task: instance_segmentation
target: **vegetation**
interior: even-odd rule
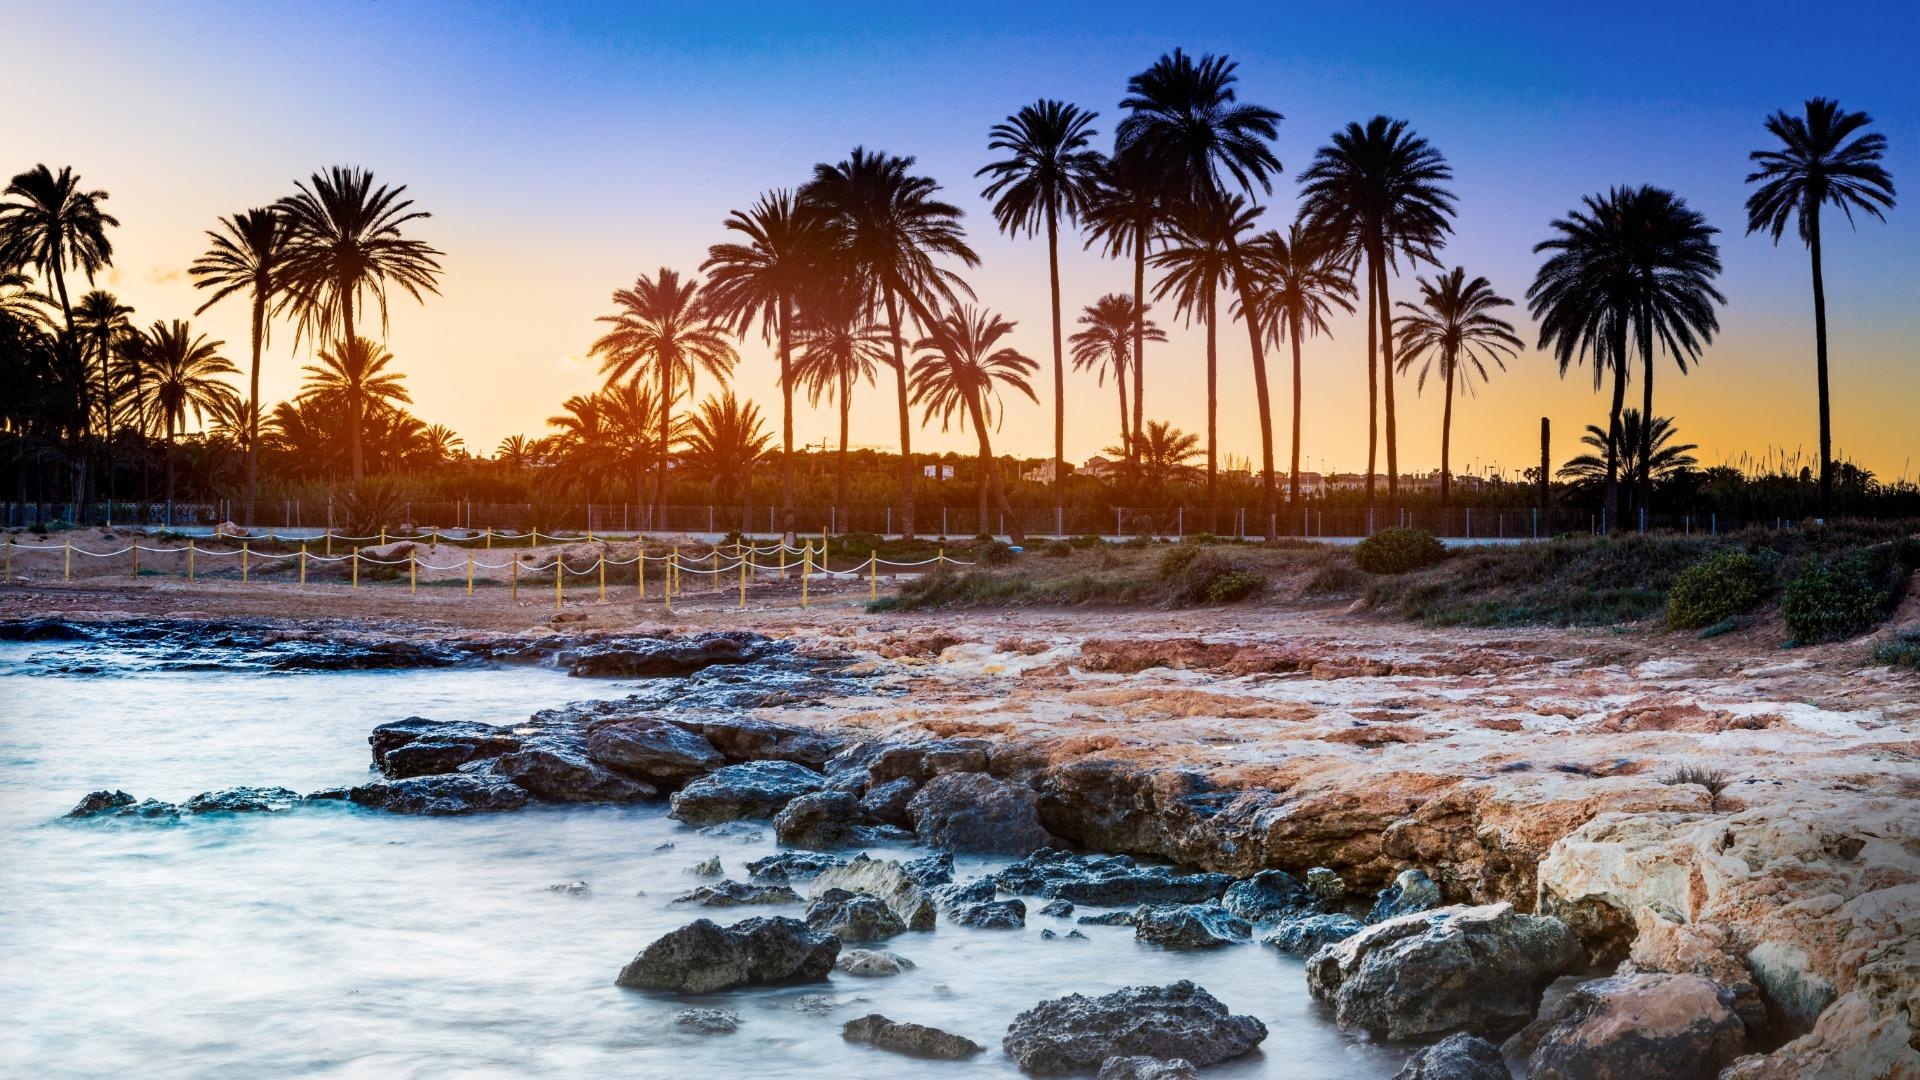
[[[1355,548],[1355,564],[1360,570],[1373,574],[1394,575],[1420,569],[1433,565],[1445,557],[1445,549],[1431,533],[1415,528],[1393,527],[1381,531],[1361,541]]]
[[[1730,549],[1716,552],[1686,567],[1676,578],[1668,594],[1666,616],[1668,625],[1676,629],[1702,629],[1716,625],[1743,613],[1758,603],[1772,587],[1772,575],[1766,563],[1749,552]]]
[[[1787,583],[1782,598],[1781,615],[1797,643],[1812,643],[1848,637],[1874,625],[1900,596],[1889,587],[1887,561],[1864,554],[1853,554],[1837,560],[1817,562]],[[1905,583],[1903,574],[1898,584],[1903,592]]]
[[[1903,668],[1920,672],[1920,627],[1911,627],[1897,632],[1894,636],[1877,647],[1873,655],[1874,662],[1898,669]]]

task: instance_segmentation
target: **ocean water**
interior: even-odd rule
[[[548,807],[459,818],[409,818],[320,803],[283,813],[185,818],[177,823],[60,820],[85,792],[105,787],[174,802],[227,785],[281,785],[301,792],[368,779],[368,729],[410,714],[505,723],[568,700],[623,696],[631,687],[530,668],[336,673],[168,672],[143,663],[93,664],[94,674],[50,676],[31,660],[72,646],[0,643],[0,1017],[0,1074],[24,1077],[640,1077],[1017,1076],[998,1043],[1013,1016],[1046,998],[1189,978],[1271,1029],[1261,1052],[1206,1070],[1217,1077],[1390,1077],[1403,1055],[1338,1031],[1308,996],[1300,963],[1255,944],[1203,953],[1174,953],[1135,943],[1128,927],[1082,926],[1030,912],[1025,930],[994,931],[945,926],[874,945],[908,956],[918,967],[893,979],[834,975],[829,983],[683,997],[616,989],[617,970],[657,935],[704,915],[722,923],[800,908],[703,909],[671,904],[699,882],[685,868],[713,854],[740,881],[747,861],[776,851],[769,829],[707,836],[665,817],[664,808]],[[989,1048],[966,1063],[922,1062],[842,1041],[840,1023],[871,1012],[952,1030]],[[672,1015],[683,1007],[728,1008],[743,1017],[736,1034],[703,1036],[675,1030]],[[1091,941],[1043,940],[1041,929],[1081,929]],[[963,858],[959,881],[996,863]],[[578,896],[548,888],[580,880],[589,887]],[[925,852],[890,848],[873,854],[905,859]]]

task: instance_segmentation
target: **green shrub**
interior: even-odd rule
[[[1076,550],[1070,542],[1059,540],[1053,541],[1041,541],[1037,546],[1041,554],[1051,558],[1064,558],[1071,557]]]
[[[1391,526],[1364,539],[1355,549],[1355,563],[1361,570],[1375,574],[1399,574],[1433,565],[1444,557],[1444,548],[1432,534],[1424,530]]]
[[[1190,567],[1201,554],[1202,549],[1194,546],[1181,545],[1166,551],[1159,560],[1157,574],[1162,580],[1172,580]]]
[[[1216,550],[1183,548],[1174,549],[1162,557],[1159,577],[1167,583],[1167,602],[1175,606],[1230,603],[1250,597],[1265,589],[1267,577],[1244,561]]]
[[[1874,625],[1889,607],[1889,594],[1873,561],[1857,554],[1833,563],[1816,563],[1786,585],[1781,613],[1796,642],[1807,643],[1844,638]]]
[[[1009,543],[995,539],[975,543],[970,549],[971,558],[982,566],[1004,566],[1013,562],[1017,554]]]
[[[1103,546],[1107,542],[1099,534],[1082,534],[1068,539],[1066,542],[1073,547],[1083,549],[1089,549]]]
[[[1674,629],[1698,629],[1720,623],[1751,608],[1765,595],[1771,584],[1771,572],[1762,560],[1744,551],[1723,550],[1687,566],[1676,578],[1667,598],[1667,623]]]
[[[1205,587],[1205,601],[1210,604],[1223,604],[1235,602],[1254,596],[1265,589],[1268,583],[1265,576],[1254,571],[1230,570],[1217,574],[1208,581]]]
[[[1877,647],[1873,655],[1875,662],[1896,668],[1906,668],[1920,672],[1920,627],[1911,627],[1900,631],[1891,639]]]

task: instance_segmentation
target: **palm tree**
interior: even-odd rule
[[[1656,339],[1673,358],[1683,375],[1719,327],[1713,305],[1726,300],[1711,284],[1722,268],[1712,236],[1718,232],[1673,192],[1643,185],[1632,193],[1633,254],[1636,286],[1635,337],[1642,355],[1642,416],[1653,416],[1654,356]],[[1636,501],[1651,502],[1650,479],[1644,492],[1636,488]],[[1638,451],[1643,462],[1651,456],[1651,447],[1642,444]],[[1641,431],[1643,441],[1653,434],[1649,426]]]
[[[1866,113],[1845,111],[1832,99],[1814,98],[1804,102],[1804,117],[1777,111],[1765,121],[1766,130],[1778,140],[1781,148],[1755,151],[1748,156],[1757,166],[1745,182],[1761,184],[1747,199],[1748,234],[1767,230],[1777,245],[1790,220],[1810,252],[1814,304],[1820,452],[1819,505],[1823,517],[1830,512],[1833,464],[1832,459],[1826,316],[1821,240],[1821,209],[1829,203],[1840,209],[1852,225],[1854,209],[1884,222],[1884,211],[1894,206],[1894,184],[1883,163],[1887,140],[1880,134],[1863,130],[1873,121]]]
[[[0,204],[0,267],[35,266],[41,274],[51,277],[69,338],[74,336],[75,322],[64,275],[68,267],[82,270],[90,283],[97,271],[112,264],[113,248],[105,230],[120,223],[98,206],[109,197],[107,191],[82,191],[71,167],[63,167],[56,176],[44,163],[13,177],[3,194],[8,198]]]
[[[190,412],[196,419],[218,409],[235,394],[221,377],[239,372],[233,364],[218,353],[224,342],[208,340],[204,334],[194,334],[186,321],[156,322],[144,335],[139,354],[152,389],[150,409],[152,426],[163,428],[165,440],[166,525],[172,525],[175,474],[174,463],[175,433],[185,427]]]
[[[77,355],[83,364],[89,354],[97,357],[101,391],[99,412],[106,446],[105,484],[109,503],[113,502],[115,491],[114,423],[117,412],[114,390],[116,367],[114,361],[115,345],[133,331],[129,317],[134,308],[120,303],[112,293],[96,289],[83,295],[73,314]]]
[[[1292,413],[1288,500],[1290,506],[1298,504],[1303,390],[1302,369],[1302,344],[1305,334],[1330,334],[1327,318],[1335,308],[1352,314],[1354,290],[1351,264],[1326,234],[1311,230],[1297,219],[1284,235],[1276,230],[1268,230],[1246,244],[1250,275],[1259,283],[1260,322],[1267,327],[1267,339],[1277,348],[1282,341],[1292,344]]]
[[[49,298],[33,289],[31,277],[12,269],[0,269],[0,318],[42,330],[52,328],[43,308],[53,303]]]
[[[344,344],[319,352],[319,365],[303,366],[306,376],[298,399],[345,413],[349,430],[350,465],[356,490],[364,474],[363,441],[370,415],[411,401],[402,373],[387,370],[394,358],[382,345],[358,336],[346,339]]]
[[[749,528],[749,500],[751,493],[751,475],[756,465],[765,458],[771,437],[765,430],[757,404],[738,401],[731,390],[723,390],[720,396],[709,395],[689,419],[685,440],[689,465],[709,475],[717,497],[724,498],[737,494],[740,500],[740,528],[743,533]]]
[[[1404,301],[1397,305],[1408,312],[1395,321],[1404,348],[1397,361],[1403,374],[1416,362],[1422,364],[1415,391],[1421,392],[1430,373],[1439,373],[1445,395],[1441,447],[1440,506],[1447,508],[1450,495],[1450,436],[1455,386],[1464,394],[1473,394],[1474,380],[1486,381],[1488,360],[1504,371],[1504,357],[1513,356],[1524,344],[1510,323],[1492,314],[1493,309],[1511,306],[1511,301],[1496,294],[1484,276],[1467,281],[1460,266],[1434,280],[1418,279],[1423,301],[1418,306]]]
[[[1256,188],[1267,194],[1282,166],[1270,147],[1283,116],[1274,110],[1237,100],[1237,63],[1223,56],[1203,55],[1196,60],[1177,48],[1131,79],[1121,107],[1129,111],[1116,128],[1116,158],[1139,156],[1168,197],[1190,206],[1209,207],[1221,227],[1225,252],[1248,332],[1263,439],[1263,482],[1268,534],[1272,533],[1277,517],[1270,402],[1258,315],[1257,286],[1241,256],[1234,216],[1226,201],[1230,187],[1252,199]]]
[[[1187,462],[1200,454],[1198,436],[1181,431],[1165,421],[1148,421],[1143,431],[1134,441],[1133,453],[1137,456],[1142,479],[1148,486],[1157,489],[1191,470]],[[1120,447],[1108,447],[1102,452],[1114,455],[1123,455],[1128,452]]]
[[[602,389],[597,396],[605,419],[604,435],[615,458],[627,468],[633,480],[635,505],[642,506],[646,503],[644,491],[646,470],[653,458],[654,444],[651,434],[659,410],[654,392],[640,380],[630,380]],[[669,435],[669,443],[678,435],[678,424]]]
[[[867,311],[886,311],[897,380],[897,402],[901,439],[899,482],[903,537],[912,538],[915,531],[915,501],[908,374],[900,306],[904,305],[924,331],[936,325],[935,307],[955,304],[959,296],[973,293],[955,271],[938,265],[936,258],[955,259],[968,268],[979,264],[978,256],[965,241],[960,208],[935,198],[940,186],[931,179],[911,174],[915,159],[855,149],[838,165],[817,164],[801,196],[825,216],[832,239],[832,258],[856,285]]]
[[[1617,423],[1623,434],[1619,439],[1609,439],[1609,431],[1589,424],[1580,442],[1597,452],[1576,456],[1556,473],[1571,482],[1576,490],[1590,492],[1611,482],[1613,443],[1624,447],[1622,467],[1627,476],[1640,478],[1651,489],[1654,483],[1697,465],[1697,460],[1689,452],[1698,448],[1693,444],[1668,445],[1676,435],[1671,417],[1656,417],[1651,425],[1643,425],[1641,412],[1631,407],[1624,409]]]
[[[889,330],[868,320],[858,305],[845,290],[831,290],[804,311],[800,327],[801,353],[795,363],[794,376],[807,391],[810,403],[816,406],[825,398],[833,400],[839,412],[839,439],[836,478],[836,516],[845,529],[848,519],[848,459],[850,407],[856,384],[876,382],[879,367],[888,362]]]
[[[957,418],[963,431],[970,419],[978,439],[981,476],[979,488],[980,531],[988,532],[989,490],[1006,518],[1013,543],[1024,543],[1024,532],[1008,500],[992,452],[988,428],[997,426],[1004,413],[998,406],[1000,387],[1008,387],[1038,401],[1028,380],[1038,367],[1037,362],[1000,342],[1015,328],[1015,324],[987,311],[963,305],[936,320],[914,349],[920,354],[913,365],[913,403],[924,406],[927,422],[938,414],[945,432]]]
[[[526,436],[517,434],[503,438],[497,446],[494,455],[494,460],[517,472],[527,470],[543,459],[546,439],[530,439]]]
[[[1133,309],[1137,314],[1132,343],[1128,353],[1133,389],[1133,411],[1126,430],[1137,430],[1143,422],[1144,360],[1146,296],[1145,272],[1156,231],[1166,206],[1162,178],[1151,171],[1139,154],[1116,157],[1101,164],[1096,189],[1083,215],[1087,230],[1086,247],[1100,246],[1104,255],[1114,258],[1131,257],[1134,263]]]
[[[1378,433],[1377,399],[1384,393],[1389,505],[1398,504],[1397,431],[1392,374],[1395,366],[1388,270],[1404,254],[1412,263],[1435,262],[1432,253],[1451,229],[1455,198],[1443,185],[1453,175],[1443,156],[1425,140],[1409,131],[1407,122],[1376,115],[1364,126],[1352,122],[1319,150],[1312,165],[1302,175],[1302,210],[1310,229],[1339,238],[1350,254],[1365,262],[1368,299],[1369,422],[1368,507],[1373,505]]]
[[[1166,340],[1165,332],[1147,318],[1134,297],[1116,293],[1106,295],[1084,309],[1078,322],[1083,328],[1071,337],[1075,370],[1093,370],[1101,386],[1110,372],[1113,376],[1119,396],[1121,453],[1126,461],[1132,462],[1133,431],[1129,416],[1127,379],[1133,364],[1135,335],[1142,340],[1161,342]]]
[[[563,413],[548,418],[547,424],[558,430],[550,438],[561,462],[583,482],[588,502],[594,502],[601,476],[606,472],[610,425],[605,401],[600,394],[572,395],[562,405]]]
[[[761,197],[750,211],[730,213],[724,227],[742,234],[746,242],[713,245],[701,270],[709,274],[706,295],[712,312],[743,336],[758,318],[765,338],[778,338],[782,403],[782,530],[790,543],[794,532],[793,479],[793,403],[795,382],[792,351],[796,298],[813,280],[825,255],[825,231],[819,214],[809,205],[797,204],[791,191],[781,190]]]
[[[254,208],[219,219],[219,231],[208,231],[209,247],[189,268],[197,288],[213,288],[213,294],[194,312],[201,315],[221,300],[245,289],[250,299],[250,336],[251,358],[248,401],[252,427],[243,435],[246,451],[245,521],[253,522],[258,488],[258,433],[261,357],[269,335],[269,308],[283,298],[291,229],[288,218],[272,208]]]
[[[597,319],[613,327],[592,344],[591,353],[602,357],[601,371],[609,387],[629,378],[636,382],[651,376],[658,386],[656,402],[660,414],[656,430],[657,464],[653,501],[660,508],[673,428],[672,410],[684,387],[690,396],[698,371],[703,370],[723,381],[730,376],[739,358],[725,326],[714,319],[697,278],[682,279],[677,272],[663,266],[655,277],[640,275],[632,286],[612,294],[616,312]]]
[[[992,203],[997,225],[1010,235],[1034,235],[1044,227],[1048,248],[1055,407],[1053,474],[1056,508],[1064,507],[1064,442],[1065,400],[1061,294],[1057,237],[1061,219],[1074,224],[1088,207],[1097,189],[1102,156],[1089,145],[1097,132],[1091,125],[1097,114],[1057,100],[1044,99],[1027,106],[991,129],[988,148],[1012,155],[982,167],[975,175],[994,177],[981,194]]]

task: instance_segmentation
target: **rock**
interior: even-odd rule
[[[587,896],[590,892],[589,882],[581,881],[573,881],[552,884],[547,887],[547,891],[570,896]]]
[[[1016,929],[1025,926],[1026,906],[1018,898],[1009,900],[961,904],[951,909],[948,914],[948,921],[957,925],[983,929]]]
[[[704,918],[663,936],[647,946],[619,974],[615,985],[631,988],[703,993],[743,986],[826,980],[839,951],[841,942],[832,935],[816,933],[798,920],[782,917],[748,919],[724,928]]]
[[[870,1014],[843,1024],[842,1035],[846,1041],[865,1044],[910,1056],[944,1060],[962,1060],[983,1052],[983,1047],[961,1036],[919,1024],[895,1022],[880,1014]]]
[[[843,952],[836,961],[835,970],[854,976],[867,977],[885,977],[897,975],[916,966],[911,960],[892,952],[866,949],[851,949]]]
[[[726,880],[713,884],[700,886],[673,899],[672,903],[720,907],[767,904],[800,903],[802,898],[786,885],[747,884]]]
[[[520,743],[509,729],[471,721],[437,721],[416,715],[376,726],[368,736],[374,763],[390,780],[450,772],[469,761],[492,757],[516,749]],[[405,748],[418,746],[415,750],[399,753]]]
[[[1265,870],[1247,879],[1236,882],[1225,890],[1219,902],[1231,913],[1250,922],[1258,922],[1270,920],[1312,908],[1315,899],[1295,877],[1280,870]]]
[[[883,823],[910,829],[912,823],[908,807],[919,786],[914,780],[904,777],[900,777],[871,788],[860,798],[860,806],[866,817]]]
[[[1095,1080],[1197,1080],[1198,1074],[1192,1063],[1184,1059],[1164,1060],[1148,1056],[1134,1055],[1111,1057],[1101,1064]]]
[[[1636,932],[1627,961],[1616,974],[1652,973],[1697,974],[1733,991],[1736,1009],[1747,1026],[1749,1034],[1758,1034],[1768,1023],[1767,1008],[1744,960],[1738,956],[1725,929],[1711,923],[1687,923],[1672,911],[1662,911],[1651,905],[1644,905],[1636,911]]]
[[[902,871],[914,882],[924,888],[953,882],[954,858],[952,852],[940,852],[902,863]]]
[[[538,798],[560,802],[628,804],[654,798],[658,791],[649,784],[618,775],[594,763],[584,754],[555,745],[534,745],[500,756],[492,762],[490,770],[494,775],[506,777]]]
[[[898,840],[910,840],[912,835],[889,826],[865,826],[860,803],[852,794],[840,791],[824,790],[799,796],[791,801],[774,817],[775,836],[784,844],[816,848],[862,846]]]
[[[833,994],[817,993],[799,994],[791,999],[790,1005],[795,1011],[810,1014],[825,1014],[858,1003],[862,1003],[868,1000],[864,997],[841,998]]]
[[[396,813],[438,816],[520,809],[528,802],[526,789],[502,777],[486,774],[452,773],[375,782],[350,789],[347,797],[356,804]]]
[[[1498,1046],[1486,1039],[1463,1033],[1458,1033],[1421,1050],[1412,1056],[1392,1080],[1511,1080],[1511,1074]]]
[[[1381,891],[1367,918],[1367,922],[1381,922],[1404,915],[1429,910],[1441,906],[1443,901],[1438,886],[1423,872],[1417,869],[1408,869],[1401,872],[1387,889]]]
[[[683,1009],[676,1013],[673,1019],[673,1026],[679,1030],[701,1035],[728,1034],[735,1032],[741,1023],[739,1015],[731,1011],[714,1009]]]
[[[803,852],[784,852],[746,863],[746,868],[751,879],[771,884],[787,884],[815,877],[824,870],[846,864],[845,858],[824,853]]]
[[[891,860],[876,860],[860,855],[851,861],[825,870],[817,876],[811,889],[811,897],[819,898],[834,888],[879,898],[910,930],[932,930],[935,924],[936,909],[933,899],[914,880],[899,862]]]
[[[1052,917],[1063,918],[1072,916],[1075,909],[1073,904],[1065,900],[1056,899],[1049,902],[1039,909],[1039,914]]]
[[[816,899],[807,907],[804,918],[806,925],[813,930],[831,934],[845,942],[858,942],[884,940],[905,932],[908,926],[882,901],[875,896],[853,893],[840,888],[815,892]]]
[[[1136,940],[1173,949],[1204,949],[1244,943],[1250,937],[1251,928],[1247,921],[1233,914],[1217,904],[1152,906],[1136,912],[1133,920]]]
[[[1344,881],[1333,870],[1323,867],[1316,867],[1308,870],[1304,880],[1304,887],[1325,910],[1330,910],[1344,900],[1348,890]]]
[[[282,787],[237,787],[198,794],[187,800],[180,809],[193,814],[220,813],[278,812],[297,806],[303,799],[298,793]]]
[[[809,728],[748,718],[684,719],[676,717],[669,721],[700,735],[730,763],[782,761],[819,771],[842,748],[840,741]]]
[[[85,795],[65,816],[71,818],[86,818],[115,812],[135,804],[135,798],[126,792],[119,790],[96,790]]]
[[[472,741],[444,741],[423,739],[393,749],[382,756],[378,763],[381,773],[390,778],[402,778],[451,772],[478,756],[478,749]],[[505,745],[499,746],[499,752],[510,750],[514,744],[509,740],[499,740]]]
[[[936,776],[949,773],[984,773],[989,766],[991,743],[983,739],[948,739],[935,741],[895,744],[881,748],[868,763],[869,780],[877,785],[905,778],[918,786]]]
[[[757,648],[764,640],[755,635],[731,632],[682,638],[670,637],[650,640],[626,638],[569,650],[556,658],[569,675],[580,677],[652,678],[685,676],[717,664],[742,664],[757,658]]]
[[[1082,925],[1099,925],[1108,926],[1131,925],[1135,922],[1135,911],[1131,909],[1106,912],[1094,915],[1082,915],[1075,921]]]
[[[716,824],[703,826],[696,830],[699,836],[716,840],[724,840],[744,845],[759,844],[766,839],[765,830],[748,821],[735,820]]]
[[[1311,956],[1324,946],[1348,938],[1364,929],[1367,925],[1352,916],[1319,914],[1303,916],[1283,920],[1275,930],[1263,937],[1262,943],[1289,954],[1304,957]]]
[[[1537,1007],[1543,990],[1554,978],[1583,968],[1587,955],[1572,930],[1557,918],[1516,914],[1508,903],[1474,907],[1453,907],[1408,915],[1377,924],[1317,952],[1307,962],[1308,987],[1315,998],[1331,1005],[1341,1026],[1362,1028],[1378,1039],[1414,1040],[1463,1030],[1478,1034],[1505,1034],[1528,1022]]]
[[[942,849],[972,853],[1026,853],[1051,843],[1052,837],[1040,824],[1037,813],[1038,795],[1030,788],[1010,783],[982,773],[947,773],[930,780],[912,797],[907,808],[916,833],[924,844]]]
[[[1227,1007],[1194,983],[1185,980],[1166,986],[1129,987],[1094,999],[1077,994],[1042,1002],[1014,1019],[1003,1041],[1004,1050],[1024,1072],[1045,1075],[1091,1071],[1113,1057],[1144,1056],[1165,1060],[1182,1059],[1202,1067],[1247,1053],[1267,1037],[1267,1028],[1253,1016],[1229,1014]]]
[[[771,818],[794,799],[825,787],[825,778],[811,769],[786,761],[755,761],[722,768],[691,782],[671,797],[671,816],[691,824],[708,824],[744,818]]]
[[[1041,896],[1106,907],[1127,904],[1197,904],[1218,899],[1235,880],[1227,874],[1176,874],[1165,866],[1138,866],[1126,855],[1081,855],[1049,848],[1036,851],[993,876],[1005,891],[1026,896]]]
[[[991,902],[998,898],[998,889],[993,877],[979,877],[963,884],[950,884],[933,887],[930,892],[937,906],[944,911],[961,906]]]
[[[723,766],[726,761],[703,736],[676,725],[651,718],[633,718],[598,722],[590,726],[587,741],[587,757],[601,766],[659,787],[675,787]]]
[[[1745,1040],[1745,1026],[1735,1009],[1732,991],[1696,974],[1633,974],[1589,981],[1575,987],[1514,1036],[1505,1047],[1508,1054],[1525,1062],[1528,1076],[1572,1080],[1637,1080],[1648,1077],[1671,1077],[1680,1080],[1711,1080],[1740,1052]]]
[[[716,855],[688,867],[682,872],[688,875],[699,877],[722,877],[725,872],[720,858]]]

